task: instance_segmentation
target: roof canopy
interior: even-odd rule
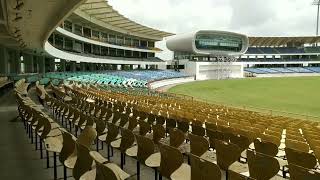
[[[249,42],[250,46],[285,46],[289,44],[297,45],[310,44],[319,43],[320,41],[320,36],[303,36],[301,37],[249,37]]]
[[[118,28],[122,29],[131,33],[145,34],[145,35],[161,37],[161,38],[169,36],[174,35],[174,34],[154,29],[137,23],[127,18],[119,13],[118,11],[114,10],[112,6],[110,6],[106,0],[88,0],[80,6],[79,9],[94,18],[104,22]]]

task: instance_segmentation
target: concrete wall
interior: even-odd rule
[[[149,88],[153,89],[157,89],[161,87],[177,84],[191,82],[195,80],[194,77],[183,77],[185,78],[181,78],[167,79],[153,82],[148,84]]]

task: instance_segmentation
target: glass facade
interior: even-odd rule
[[[242,49],[242,40],[241,38],[227,35],[204,34],[198,34],[196,37],[195,44],[197,49],[200,50],[212,50],[221,51],[236,52],[240,52]]]

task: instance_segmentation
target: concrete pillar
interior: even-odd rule
[[[23,58],[25,70],[25,73],[34,73],[34,68],[33,59],[33,55],[29,54],[23,54]]]
[[[76,62],[75,61],[71,61],[70,64],[70,70],[71,72],[75,72],[76,70]]]
[[[60,68],[61,72],[65,72],[66,70],[66,60],[62,59],[60,59]]]
[[[48,59],[49,63],[49,72],[55,72],[55,59],[54,58],[50,58]]]
[[[84,62],[80,62],[80,71],[86,71],[86,63]]]
[[[38,73],[43,74],[45,73],[45,57],[43,56],[39,56],[38,58],[37,56],[38,64]]]
[[[96,64],[94,63],[90,63],[89,66],[89,71],[96,71]]]
[[[21,72],[21,61],[20,52],[15,50],[11,51],[9,56],[10,56],[9,61],[9,69],[8,69],[10,74],[20,74]]]
[[[39,73],[39,67],[38,56],[33,55],[32,57],[33,59],[33,67],[34,71],[32,72],[36,73]]]
[[[7,75],[9,74],[9,69],[8,65],[9,59],[9,55],[7,50],[8,49],[4,47],[0,47],[0,74]]]

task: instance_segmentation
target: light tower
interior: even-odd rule
[[[320,4],[320,0],[314,0],[312,4],[313,5],[317,6],[317,21],[316,34],[318,37],[319,31],[319,16]]]

